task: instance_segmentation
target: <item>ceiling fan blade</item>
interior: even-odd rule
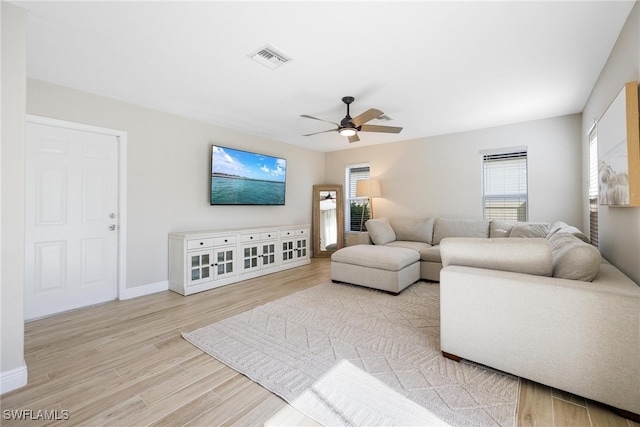
[[[349,143],[357,142],[360,141],[360,140],[357,134],[355,134],[351,136],[348,136],[348,139]]]
[[[301,115],[300,117],[312,119],[320,121],[322,121],[333,124],[337,126],[339,126],[338,123],[337,123],[322,119],[308,115]]]
[[[395,133],[399,133],[401,132],[403,128],[401,127],[382,126],[376,125],[362,125],[362,126],[359,131],[370,132]]]
[[[358,127],[371,120],[381,116],[384,114],[382,111],[375,109],[370,109],[355,117],[350,121],[357,127]]]
[[[310,136],[319,134],[324,133],[330,132],[334,132],[338,130],[338,128],[334,128],[336,129],[331,129],[323,131],[313,133],[302,135],[303,136]]]

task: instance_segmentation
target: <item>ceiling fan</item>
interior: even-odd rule
[[[359,115],[353,118],[350,115],[349,108],[350,104],[354,101],[354,97],[347,96],[342,98],[347,107],[347,115],[338,123],[333,122],[308,115],[301,115],[301,117],[322,121],[334,124],[337,128],[304,135],[302,136],[310,136],[318,134],[337,131],[343,136],[347,136],[350,143],[359,141],[358,132],[371,132],[394,133],[400,133],[402,127],[397,127],[373,125],[364,124],[372,120],[381,117],[385,113],[376,109],[370,109]]]

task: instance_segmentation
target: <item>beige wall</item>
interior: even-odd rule
[[[312,185],[323,182],[325,154],[254,136],[58,86],[35,80],[27,80],[27,113],[124,131],[128,132],[127,173],[128,177],[127,194],[127,289],[166,281],[168,276],[167,249],[168,232],[286,224],[311,223]],[[286,206],[210,206],[208,198],[210,169],[209,153],[211,144],[215,144],[287,158]]]
[[[583,211],[587,213],[588,199],[588,179],[589,167],[588,132],[595,119],[599,119],[627,81],[640,81],[640,3],[636,2],[601,74],[584,108],[582,128],[583,198]],[[599,206],[599,237],[601,253],[636,282],[640,284],[640,208],[626,208]],[[588,231],[589,217],[585,215],[582,226]]]
[[[26,80],[25,17],[23,9],[2,1],[0,5],[1,21],[1,108],[1,240],[1,256],[0,261],[1,283],[1,296],[0,300],[1,324],[0,373],[3,390],[19,387],[27,382],[24,356],[23,284],[24,278],[24,145],[25,84]]]
[[[581,171],[580,114],[554,118],[454,134],[424,138],[398,143],[351,149],[328,153],[326,157],[326,180],[333,183],[344,183],[345,165],[367,162],[371,164],[371,175],[380,179],[383,197],[375,200],[375,216],[415,216],[422,215],[465,218],[482,218],[482,199],[481,150],[519,146],[528,146],[529,196],[529,220],[550,222],[562,220],[579,227],[582,222],[580,177]]]

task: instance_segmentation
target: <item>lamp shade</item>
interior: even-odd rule
[[[357,181],[356,188],[356,197],[366,197],[370,198],[381,197],[380,185],[378,179],[366,179]]]

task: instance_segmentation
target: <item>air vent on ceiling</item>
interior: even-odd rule
[[[261,64],[271,69],[277,68],[292,60],[290,57],[277,50],[271,46],[267,45],[248,55],[248,57]]]

